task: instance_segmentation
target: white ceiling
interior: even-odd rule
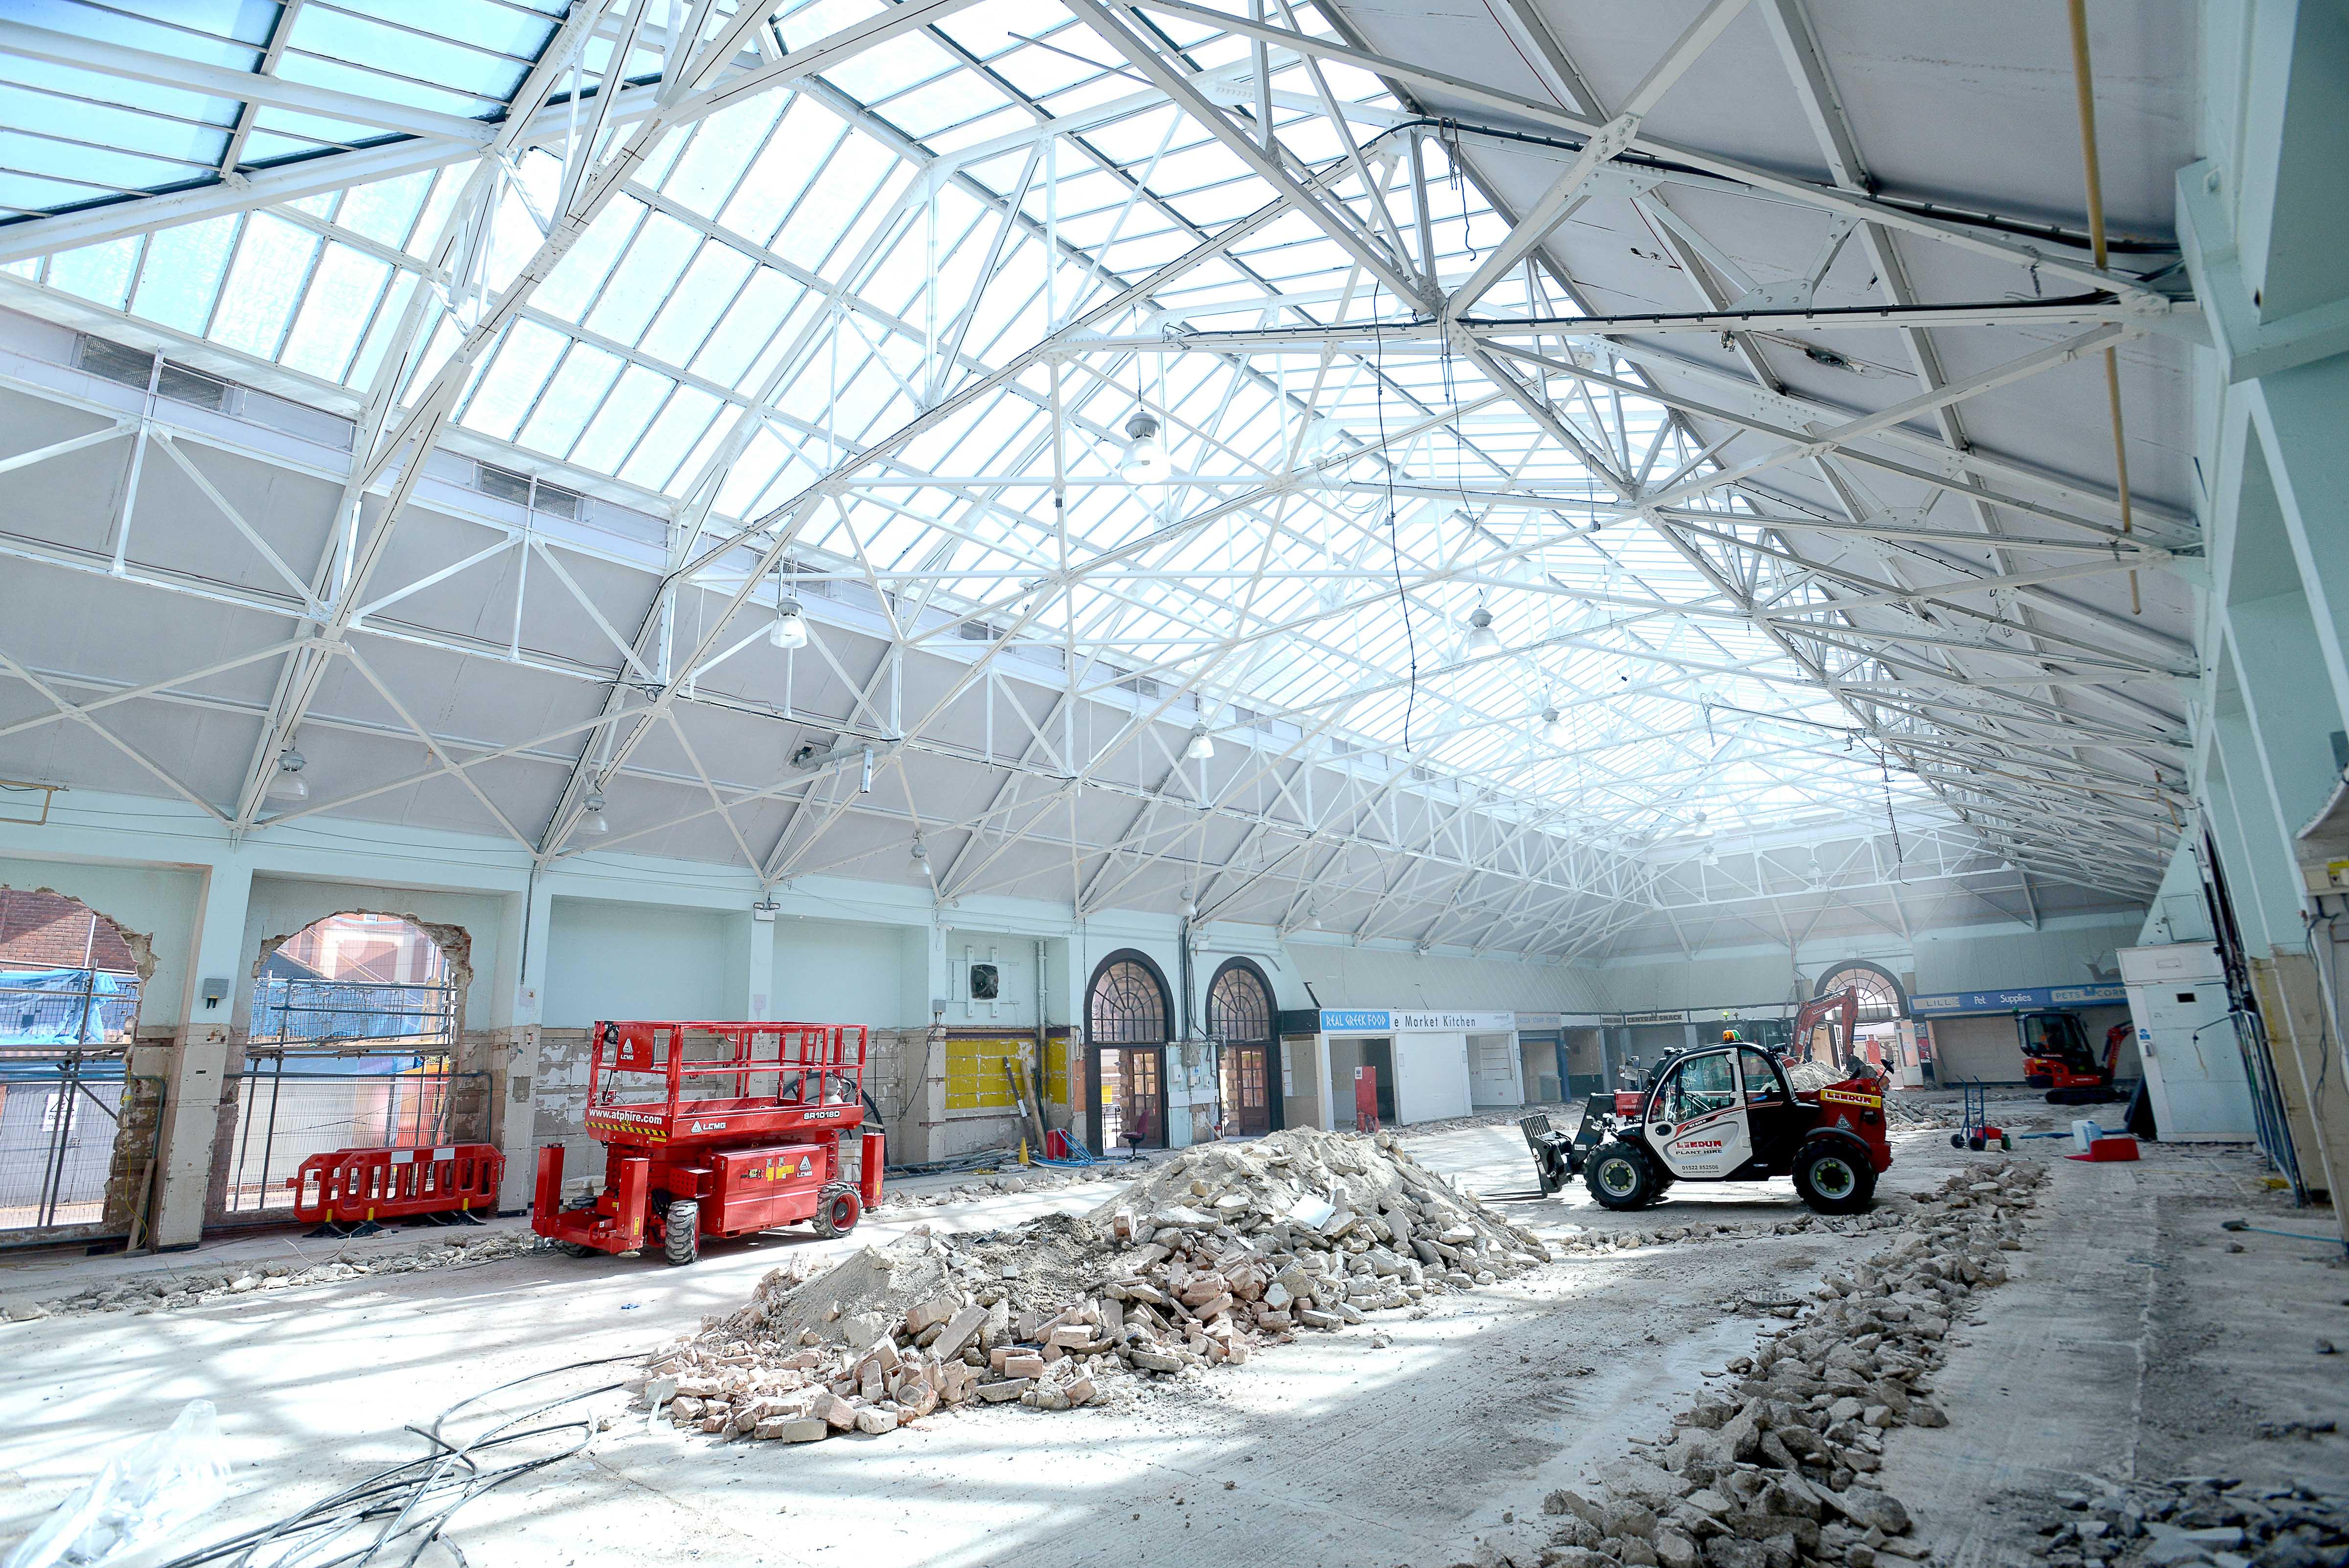
[[[2168,174],[2192,156],[2193,8],[2092,6],[2111,269],[2087,257],[2071,59],[2059,16],[1977,7],[1897,18],[1865,4],[1332,9],[1269,24],[1276,157],[1262,151],[1247,25],[1174,0],[1115,13],[1042,0],[699,9],[701,51],[590,3],[545,19],[498,0],[440,13],[499,108],[450,102],[436,43],[392,8],[262,5],[207,42],[63,0],[0,26],[25,77],[0,131],[0,449],[38,481],[0,530],[25,609],[0,632],[0,773],[181,796],[249,831],[313,831],[348,816],[507,834],[544,859],[614,847],[747,864],[770,881],[825,870],[905,879],[917,833],[942,889],[1172,908],[1458,947],[1594,957],[2131,906],[2150,891],[2176,827],[2193,601],[2168,561],[2197,548],[2184,370],[2196,322],[2168,247]],[[233,381],[132,388],[64,326]],[[1608,161],[1577,155],[1662,59],[1680,68]],[[2121,533],[2102,351],[2116,349],[2134,504]],[[1136,410],[1165,427],[1167,483],[1120,472]],[[779,592],[807,605],[815,640],[789,657],[767,643]],[[476,460],[542,483],[535,508],[484,493]],[[289,744],[304,754],[306,801],[270,793]],[[1481,605],[1503,646],[1463,641]]]

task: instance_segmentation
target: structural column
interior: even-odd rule
[[[534,1179],[536,1106],[542,1066],[543,981],[546,971],[552,896],[533,882],[525,891],[507,898],[502,918],[499,971],[493,989],[492,1022],[499,1041],[491,1054],[492,1106],[492,1136],[507,1160],[497,1202],[500,1212],[515,1212],[529,1207]]]
[[[238,988],[250,982],[250,963],[243,953],[253,868],[239,856],[230,853],[211,867],[201,895],[180,1040],[159,1062],[140,1065],[160,1067],[166,1081],[159,1143],[154,1209],[150,1233],[158,1251],[192,1247],[201,1240],[226,1087],[225,1079]]]

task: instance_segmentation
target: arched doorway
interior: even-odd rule
[[[1124,950],[1107,956],[1096,969],[1086,995],[1086,1034],[1090,1086],[1088,1116],[1092,1147],[1104,1152],[1122,1142],[1134,1147],[1167,1147],[1164,1082],[1164,1053],[1171,1011],[1169,990],[1156,964],[1137,950]]]
[[[1226,1129],[1243,1137],[1260,1135],[1276,1129],[1278,1098],[1271,1088],[1278,1071],[1278,1044],[1271,987],[1260,969],[1248,959],[1234,958],[1224,961],[1211,979],[1206,1005],[1207,1033],[1219,1044],[1222,1096]]]
[[[55,892],[0,888],[0,1231],[16,1241],[126,1233],[131,1229],[151,1176],[160,1085],[127,1076],[145,964],[144,944],[90,907]]]
[[[1836,966],[1819,979],[1814,996],[1826,996],[1848,987],[1857,990],[1859,1008],[1857,1021],[1862,1025],[1894,1022],[1908,1015],[1907,996],[1898,979],[1889,971],[1871,962],[1854,961]]]
[[[1838,1070],[1863,1057],[1879,1065],[1896,1061],[1898,1050],[1892,1027],[1909,1015],[1906,993],[1899,980],[1889,971],[1866,961],[1851,961],[1834,966],[1821,977],[1813,993],[1817,997],[1830,996],[1847,989],[1857,993],[1852,1039],[1836,1042],[1833,1052],[1824,1057],[1815,1049],[1808,1054]],[[1797,1042],[1798,1055],[1806,1043]]]
[[[479,1140],[487,1105],[481,1075],[452,1072],[465,975],[435,931],[400,915],[347,910],[323,918],[279,940],[264,943],[254,971],[242,1059],[229,1076],[225,1123],[215,1160],[210,1218],[216,1223],[268,1222],[287,1217],[295,1195],[287,1181],[309,1157],[342,1148],[423,1147]]]

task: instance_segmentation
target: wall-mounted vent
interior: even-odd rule
[[[532,480],[528,475],[500,468],[485,462],[478,462],[475,487],[484,494],[526,507],[531,504]]]
[[[1145,677],[1134,677],[1117,681],[1117,688],[1147,701],[1157,701],[1162,697],[1162,689],[1159,682]]]
[[[166,360],[157,373],[155,354],[88,335],[82,336],[77,363],[85,372],[144,390],[153,377],[159,397],[214,411],[232,412],[237,387],[224,379]]]
[[[540,481],[535,483],[533,506],[541,514],[568,520],[575,520],[580,515],[582,498],[578,493]]]
[[[125,385],[146,389],[153,373],[155,355],[94,337],[85,336],[80,338],[78,368],[90,374]]]
[[[167,361],[162,367],[158,380],[157,390],[160,397],[216,411],[229,412],[233,389],[232,384],[214,377]]]
[[[959,624],[957,629],[957,637],[963,640],[991,642],[999,640],[1001,634],[999,629],[992,624],[984,620],[968,620]]]

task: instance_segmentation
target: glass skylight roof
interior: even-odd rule
[[[1429,337],[1185,352],[1172,336],[1406,321],[1418,313],[1303,214],[1283,213],[1092,329],[1120,348],[1070,343],[975,401],[949,401],[1117,293],[1271,202],[1268,181],[1056,3],[991,0],[665,133],[482,354],[454,418],[526,470],[599,478],[721,536],[781,516],[848,458],[947,407],[804,517],[791,551],[803,569],[863,576],[940,645],[969,623],[1081,651],[1092,688],[1143,678],[1187,697],[1211,729],[1284,722],[1333,743],[1392,749],[1524,815],[1615,836],[1771,822],[1824,805],[1865,821],[1938,807],[1916,776],[1881,770],[1818,672],[1867,680],[1878,646],[1830,606],[1831,573],[1773,555],[1751,504],[1676,485],[1714,464],[1604,343],[1562,332],[1517,345],[1599,379],[1538,377],[1528,362]],[[26,26],[440,116],[414,130],[164,87],[131,104],[113,78],[35,60],[0,95],[8,213],[50,211],[405,137],[439,152],[396,176],[12,265],[7,270],[161,332],[364,398],[418,312],[430,341],[404,389],[419,388],[543,244],[570,189],[561,134],[529,137],[487,174],[445,119],[493,125],[557,29],[560,0],[114,5],[45,0],[18,10]],[[1433,141],[1426,212],[1414,211],[1393,125],[1406,112],[1371,76],[1272,51],[1278,140],[1352,221],[1411,251],[1423,227],[1445,289],[1470,276],[1510,227]],[[1207,95],[1253,103],[1250,45],[1185,17],[1159,19]],[[769,61],[886,8],[870,0],[815,0],[776,14],[754,50]],[[1476,305],[1480,317],[1573,317],[1577,306],[1548,274],[1519,265]],[[566,115],[593,116],[617,43],[608,16],[562,79]],[[1121,475],[1127,421],[1139,410],[1163,422],[1172,477],[1156,487]],[[1648,527],[1619,498],[1633,488],[1711,524],[1723,540]],[[648,24],[618,75],[657,83],[667,47]],[[1465,658],[1463,637],[1482,607],[1505,650]],[[1347,107],[1350,143],[1319,107],[1323,88]]]

